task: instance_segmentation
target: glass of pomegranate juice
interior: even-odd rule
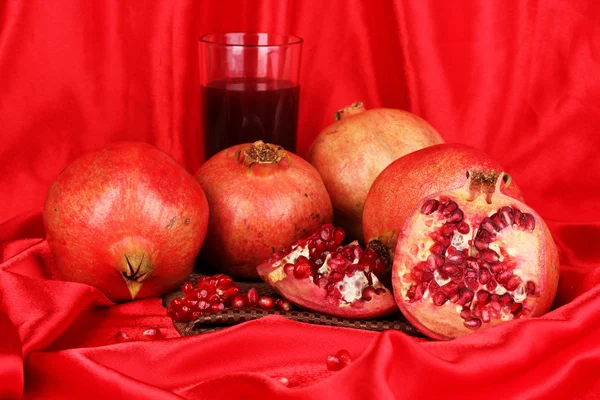
[[[292,152],[296,152],[296,145],[299,99],[299,76],[302,42],[301,37],[262,33],[220,33],[202,35],[199,42],[201,103],[204,132],[204,160],[222,150],[236,144],[253,142],[258,140],[279,145]]]

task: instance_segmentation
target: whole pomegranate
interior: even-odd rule
[[[307,159],[320,173],[331,198],[334,209],[334,219],[338,225],[342,226],[351,238],[362,240],[362,215],[364,203],[371,185],[379,173],[392,162],[403,155],[426,147],[444,142],[438,132],[424,120],[413,114],[402,110],[382,108],[366,110],[362,103],[356,103],[336,113],[336,122],[323,130],[314,141],[307,155]]]
[[[503,174],[492,171],[469,172],[464,187],[431,195],[421,199],[409,214],[399,234],[392,271],[392,277],[395,299],[403,314],[417,329],[434,339],[451,339],[516,318],[539,316],[548,311],[557,292],[559,272],[559,259],[556,246],[546,225],[540,216],[527,205],[500,192]]]
[[[456,143],[448,143],[431,146],[408,154],[396,160],[383,170],[373,183],[365,201],[363,213],[363,236],[365,243],[374,238],[387,238],[386,245],[391,249],[395,248],[398,232],[407,216],[418,201],[425,196],[445,190],[462,186],[466,180],[465,170],[487,170],[499,172],[504,170],[496,161],[483,152],[470,146]],[[507,195],[523,202],[521,191],[508,175],[504,175],[502,183],[502,191]]]
[[[45,202],[44,219],[50,249],[55,259],[59,278],[91,285],[101,290],[110,299],[117,302],[138,298],[160,296],[176,289],[190,273],[206,234],[208,222],[208,205],[201,187],[188,172],[167,154],[148,144],[135,142],[120,142],[83,155],[63,170],[52,184]]]
[[[364,249],[355,241],[344,246],[341,245],[345,237],[345,232],[341,227],[325,224],[313,233],[273,255],[271,259],[257,267],[258,272],[262,279],[289,301],[303,308],[334,316],[352,319],[368,319],[390,314],[398,310],[391,292],[384,284],[386,274],[389,285],[389,271],[387,267],[391,262],[388,251],[382,247],[371,247]]]
[[[329,196],[317,171],[303,159],[275,145],[258,141],[254,143],[233,146],[216,154],[200,167],[195,176],[205,191],[210,207],[210,217],[207,240],[201,251],[201,257],[217,270],[235,278],[259,280],[255,267],[270,257],[277,250],[305,236],[321,225],[332,221],[332,208]]]

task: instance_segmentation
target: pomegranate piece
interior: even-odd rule
[[[397,310],[392,293],[381,281],[388,260],[383,246],[378,246],[374,240],[368,249],[362,249],[356,241],[342,247],[343,230],[327,223],[306,238],[298,241],[289,248],[276,254],[268,261],[256,268],[261,278],[290,302],[302,308],[345,318],[360,319],[372,318],[393,313]],[[297,273],[298,265],[302,265],[302,274]]]
[[[464,187],[427,196],[416,205],[406,220],[398,237],[392,273],[392,280],[396,302],[404,315],[417,329],[434,339],[451,339],[516,318],[539,316],[548,311],[556,294],[558,283],[558,252],[549,231],[541,217],[527,205],[503,194],[500,190],[504,175],[493,172],[468,172],[468,180]],[[459,224],[455,216],[459,211],[462,218]],[[426,278],[424,270],[430,272],[433,279]]]

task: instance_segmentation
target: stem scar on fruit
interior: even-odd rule
[[[247,168],[256,163],[263,164],[274,164],[279,162],[284,159],[291,165],[291,158],[281,146],[265,143],[261,139],[245,147],[240,147],[236,152],[236,160],[239,162],[243,159],[244,164]]]

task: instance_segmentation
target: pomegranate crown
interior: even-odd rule
[[[236,159],[238,162],[242,161],[246,167],[249,167],[256,163],[261,164],[276,164],[285,158],[290,166],[291,162],[291,158],[287,152],[281,146],[263,142],[262,140],[259,140],[249,145],[240,147],[236,152]]]
[[[497,172],[493,170],[491,171],[466,171],[467,181],[465,185],[469,193],[468,201],[473,201],[481,194],[485,194],[485,199],[488,204],[492,204],[492,197],[496,190],[500,191],[502,185],[508,186],[511,180],[510,175],[504,172]]]

